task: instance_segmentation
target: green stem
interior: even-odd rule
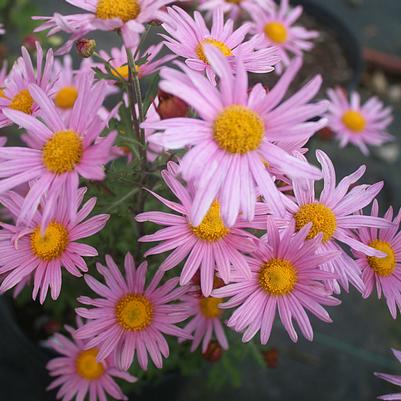
[[[130,191],[118,200],[112,204],[107,208],[105,212],[107,213],[111,211],[116,207],[121,204],[139,191],[139,189],[137,186]]]

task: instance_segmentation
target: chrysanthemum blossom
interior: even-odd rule
[[[229,283],[232,269],[234,269],[248,278],[250,273],[248,265],[243,253],[248,253],[254,249],[253,236],[242,228],[251,226],[257,222],[249,223],[239,218],[231,228],[226,227],[221,217],[220,210],[220,204],[216,199],[212,204],[207,213],[199,225],[195,226],[191,223],[190,214],[193,202],[193,190],[184,187],[176,178],[178,167],[175,163],[169,162],[168,169],[162,172],[162,177],[169,188],[178,199],[179,203],[168,200],[155,193],[151,192],[158,200],[176,213],[169,213],[154,211],[141,213],[136,216],[136,220],[140,222],[149,221],[166,227],[153,234],[141,237],[138,241],[147,242],[160,241],[159,245],[149,249],[145,254],[145,257],[174,250],[161,264],[160,268],[165,271],[175,267],[186,259],[180,275],[180,284],[184,285],[189,283],[196,273],[200,270],[200,282],[203,295],[209,296],[213,288],[213,282],[216,271],[224,282]],[[266,215],[266,207],[262,204],[258,204],[256,213],[258,222]]]
[[[106,284],[101,283],[90,275],[85,275],[85,281],[92,290],[101,297],[93,299],[85,296],[78,297],[80,303],[94,307],[89,309],[83,307],[77,308],[77,314],[88,319],[87,323],[76,332],[75,337],[87,341],[87,348],[97,347],[100,351],[97,357],[99,361],[106,359],[109,355],[114,355],[117,365],[125,370],[129,368],[136,355],[141,368],[147,369],[149,355],[156,367],[161,369],[163,359],[169,356],[169,348],[164,334],[191,339],[190,335],[175,324],[187,319],[188,314],[181,305],[176,303],[187,291],[186,287],[177,287],[178,278],[169,279],[163,284],[159,286],[163,274],[160,270],[154,274],[150,284],[145,288],[147,269],[147,264],[145,261],[136,269],[131,255],[127,254],[125,258],[125,278],[121,273],[119,269],[110,256],[106,256],[107,267],[97,264],[97,270],[104,277]]]
[[[54,379],[47,389],[52,390],[60,387],[56,395],[57,399],[65,401],[73,399],[80,400],[84,400],[88,395],[88,400],[93,401],[101,400],[106,401],[106,394],[117,400],[128,400],[114,379],[122,379],[128,382],[133,383],[137,380],[134,376],[116,367],[110,357],[108,360],[98,362],[97,357],[99,350],[96,348],[87,349],[85,343],[79,340],[69,338],[63,335],[56,333],[48,342],[48,346],[61,355],[50,360],[46,366],[49,371],[49,375]],[[73,338],[75,330],[69,326],[64,327]],[[77,319],[78,327],[82,326],[82,319]]]
[[[308,121],[326,110],[327,104],[324,100],[315,104],[309,103],[321,85],[321,77],[317,76],[294,95],[282,102],[288,87],[302,64],[300,59],[295,60],[283,75],[274,88],[267,93],[261,84],[257,84],[248,93],[248,80],[245,68],[242,62],[238,59],[235,75],[228,61],[214,46],[205,46],[205,52],[211,66],[221,79],[217,88],[201,74],[180,64],[183,73],[169,68],[162,69],[161,73],[162,81],[160,85],[161,89],[180,98],[190,105],[198,113],[200,118],[178,118],[166,119],[159,122],[145,122],[142,127],[165,131],[150,136],[149,141],[162,145],[167,149],[176,149],[189,147],[180,164],[180,171],[186,181],[196,180],[197,189],[191,210],[191,220],[194,226],[199,226],[215,199],[219,199],[223,221],[230,228],[235,222],[240,212],[249,222],[254,218],[257,192],[263,195],[270,208],[278,214],[284,214],[283,201],[274,183],[274,179],[265,168],[266,162],[280,172],[290,177],[305,176],[316,179],[321,178],[321,172],[317,168],[287,152],[281,145],[301,141],[306,142],[315,132],[326,124],[326,120]]]
[[[362,271],[362,278],[365,285],[365,290],[363,294],[365,298],[369,297],[376,286],[379,299],[383,295],[392,316],[395,320],[397,313],[397,308],[401,311],[401,233],[398,232],[401,219],[401,210],[393,221],[393,209],[390,207],[383,217],[390,223],[394,223],[391,227],[382,229],[362,227],[357,231],[359,241],[386,254],[384,258],[368,256],[360,252],[354,251],[357,263],[360,267]],[[372,216],[377,217],[379,208],[376,199],[372,207]]]
[[[213,14],[212,29],[208,29],[202,15],[196,11],[193,18],[179,7],[169,7],[164,18],[164,28],[170,36],[162,34],[165,39],[165,45],[174,53],[184,58],[187,65],[192,69],[198,71],[205,71],[210,80],[214,82],[215,74],[205,52],[205,45],[214,46],[230,63],[234,67],[236,58],[240,57],[247,71],[258,73],[266,73],[274,70],[273,66],[280,61],[275,47],[266,47],[256,50],[264,39],[259,36],[255,36],[248,41],[244,40],[251,27],[251,23],[245,23],[238,29],[234,31],[232,19],[224,22],[223,10],[217,9]]]
[[[249,342],[260,330],[260,340],[263,345],[268,342],[277,311],[280,319],[291,339],[295,342],[299,338],[292,322],[295,320],[305,338],[313,340],[313,330],[306,310],[325,322],[331,322],[331,318],[323,306],[332,306],[337,305],[341,302],[330,295],[331,293],[324,284],[326,280],[333,277],[332,273],[322,271],[319,267],[321,263],[331,260],[338,256],[339,251],[329,251],[318,253],[319,246],[322,238],[321,234],[310,241],[306,241],[311,223],[296,232],[293,224],[280,233],[272,219],[268,217],[267,226],[267,234],[259,243],[258,249],[249,258],[249,262],[252,272],[252,278],[247,280],[235,278],[231,284],[213,291],[212,295],[216,297],[232,297],[220,305],[223,309],[236,307],[234,312],[226,324],[238,332],[243,332],[242,342]]]
[[[378,194],[383,186],[383,182],[379,182],[372,185],[355,185],[365,172],[365,166],[361,166],[357,171],[345,177],[336,185],[336,176],[333,164],[327,155],[323,151],[317,150],[316,155],[318,160],[322,167],[324,186],[319,198],[315,197],[314,181],[298,178],[293,180],[294,199],[286,198],[285,202],[298,230],[312,222],[312,228],[308,236],[309,240],[321,233],[323,237],[321,248],[322,252],[341,250],[340,243],[354,250],[361,252],[370,257],[381,257],[386,256],[382,252],[362,242],[355,237],[355,229],[362,227],[388,228],[393,225],[384,219],[373,216],[367,216],[355,213],[369,205]],[[361,292],[364,292],[364,285],[361,279],[361,269],[351,257],[342,250],[338,258],[323,263],[322,268],[336,274],[339,284],[348,292],[349,282]],[[332,281],[330,287],[337,292],[341,291],[336,281]],[[286,220],[290,222],[290,216]]]
[[[309,31],[300,26],[294,25],[295,21],[299,18],[303,10],[301,6],[290,8],[288,0],[281,0],[279,5],[270,4],[260,1],[259,5],[244,5],[250,14],[255,23],[255,32],[264,36],[264,45],[269,46],[273,45],[277,47],[281,61],[284,66],[289,66],[292,56],[302,56],[303,52],[311,50],[313,46],[311,40],[316,38],[320,35],[315,31]],[[279,72],[283,71],[280,64],[277,69]]]
[[[53,93],[52,89],[57,77],[53,70],[54,59],[52,50],[50,48],[44,59],[43,51],[39,43],[36,41],[36,65],[34,68],[30,55],[25,47],[21,48],[22,57],[19,57],[13,66],[5,82],[1,82],[0,101],[0,128],[11,125],[14,122],[6,116],[4,111],[8,109],[15,110],[28,115],[37,115],[39,110],[39,106],[33,98],[29,90],[30,84],[37,84],[47,96],[51,96]]]
[[[163,47],[163,43],[158,43],[160,44],[150,46],[150,47],[138,54],[137,61],[146,58],[146,62],[140,65],[137,65],[137,69],[138,77],[141,78],[151,75],[159,70],[164,65],[173,60],[176,56],[170,54],[157,58]],[[128,60],[126,50],[123,46],[121,49],[117,48],[112,48],[110,54],[102,50],[99,53],[102,58],[108,61],[113,68],[112,71],[113,75],[121,78],[128,79],[129,75]]]
[[[374,372],[375,376],[379,377],[379,378],[398,386],[401,386],[401,375],[396,375]],[[377,397],[378,399],[390,401],[391,400],[401,400],[401,392],[397,393],[395,393],[384,395]],[[391,349],[395,357],[398,361],[399,362],[401,362],[401,352],[395,349]]]
[[[91,198],[79,210],[85,191],[82,187],[78,192],[78,203],[71,218],[69,199],[67,195],[60,198],[56,207],[51,208],[48,218],[49,223],[45,230],[41,224],[42,218],[40,211],[36,212],[30,224],[14,226],[10,224],[0,223],[0,244],[2,257],[0,261],[0,274],[3,278],[0,288],[1,293],[16,286],[23,281],[27,282],[31,276],[33,280],[33,300],[39,295],[40,304],[44,302],[50,287],[52,300],[56,300],[59,296],[62,285],[62,269],[76,277],[81,277],[83,272],[87,272],[88,268],[83,257],[92,257],[98,254],[96,249],[78,241],[84,238],[92,236],[102,230],[110,216],[103,214],[97,215],[87,219],[96,204],[96,198]],[[19,216],[23,203],[23,198],[14,192],[10,192],[0,197],[0,201],[9,211],[15,219]]]
[[[100,139],[100,135],[107,124],[99,118],[97,114],[106,95],[105,88],[107,84],[103,81],[94,83],[92,71],[80,75],[79,94],[70,113],[70,118],[66,120],[62,118],[62,113],[48,97],[44,91],[36,85],[30,85],[29,90],[35,103],[40,106],[41,114],[39,119],[16,110],[4,109],[3,113],[12,121],[27,130],[24,140],[30,147],[0,147],[0,193],[4,193],[23,183],[33,181],[32,185],[25,199],[18,221],[25,221],[30,222],[42,198],[48,193],[47,207],[51,207],[57,200],[63,190],[67,192],[72,208],[77,191],[80,177],[92,180],[103,180],[105,176],[104,165],[111,159],[111,149],[116,135],[114,131]],[[44,209],[44,219],[49,214]]]
[[[201,0],[199,7],[199,10],[206,11],[207,16],[210,17],[215,9],[221,9],[223,13],[228,15],[229,18],[235,21],[241,18],[245,18],[249,15],[245,6],[264,4],[265,8],[273,7],[273,0]]]
[[[125,46],[132,47],[138,43],[139,34],[144,31],[144,25],[160,17],[161,12],[161,8],[173,2],[173,0],[65,0],[69,3],[86,11],[85,13],[64,16],[57,13],[50,17],[32,17],[36,20],[46,21],[34,31],[38,32],[48,30],[48,35],[53,35],[59,32],[65,32],[70,34],[70,38],[55,54],[64,54],[69,52],[75,41],[85,36],[90,32],[98,30],[105,31],[120,30]]]
[[[358,147],[365,156],[369,154],[368,145],[377,146],[394,139],[392,135],[387,132],[387,128],[392,121],[392,111],[390,107],[384,107],[383,103],[376,97],[372,97],[362,104],[359,94],[355,92],[351,93],[349,101],[344,91],[341,87],[334,90],[330,89],[328,92],[330,103],[327,116],[328,118],[328,126],[333,131],[340,142],[340,147],[344,147],[349,143]]]
[[[196,291],[187,294],[183,298],[184,304],[191,318],[185,329],[188,333],[193,334],[193,338],[190,350],[193,352],[201,345],[201,349],[202,353],[206,352],[210,341],[216,338],[221,347],[226,351],[229,347],[228,343],[221,320],[223,312],[223,308],[222,310],[219,305],[223,302],[223,298],[208,297],[204,297]]]

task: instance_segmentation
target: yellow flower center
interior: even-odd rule
[[[67,228],[62,224],[55,222],[51,222],[47,227],[43,235],[40,226],[37,227],[31,235],[30,240],[32,252],[40,259],[44,261],[50,261],[59,258],[65,251],[69,243],[69,237]]]
[[[145,329],[150,325],[153,314],[153,307],[147,298],[142,295],[129,294],[120,299],[116,306],[116,317],[118,322],[125,330],[138,331]]]
[[[297,282],[297,271],[291,262],[285,259],[274,258],[262,264],[259,274],[259,284],[267,293],[274,295],[283,295],[287,294],[293,290]]]
[[[46,142],[43,148],[43,161],[46,168],[51,172],[56,174],[60,174],[72,171],[82,158],[83,150],[82,140],[76,132],[70,130],[57,132]]]
[[[136,18],[140,14],[141,8],[138,0],[98,0],[96,11],[96,18],[103,19],[105,20],[110,19],[119,18],[125,23]]]
[[[214,318],[218,317],[222,314],[222,310],[221,310],[218,305],[224,300],[222,298],[206,297],[201,297],[199,301],[200,309],[203,315],[207,318]]]
[[[72,86],[68,86],[61,88],[57,93],[55,97],[55,102],[56,106],[60,108],[65,110],[72,109],[77,99],[78,95],[78,91],[76,87]]]
[[[112,75],[118,78],[120,78],[120,76],[125,79],[128,79],[129,77],[129,66],[127,65],[122,65],[124,66],[116,67],[110,71],[112,71]],[[136,65],[136,72],[139,73],[140,69],[140,65]]]
[[[196,227],[192,227],[193,233],[199,238],[203,240],[212,242],[220,240],[228,234],[229,229],[225,227],[224,223],[220,215],[220,206],[218,201],[214,201],[211,206],[207,213],[203,219],[200,225]]]
[[[362,113],[358,111],[352,110],[348,110],[343,114],[342,119],[343,124],[349,129],[355,133],[359,133],[365,129],[366,125],[366,121]]]
[[[0,98],[6,98],[4,91],[4,89],[2,88],[0,88]]]
[[[100,378],[104,373],[105,369],[102,363],[97,362],[98,348],[92,348],[92,349],[81,351],[78,355],[75,361],[76,369],[77,374],[83,378],[87,380],[95,380]]]
[[[274,42],[278,44],[282,44],[287,41],[288,33],[286,26],[280,22],[271,22],[266,24],[264,28],[264,32],[267,38]]]
[[[387,256],[383,258],[375,257],[368,257],[368,262],[370,267],[379,275],[385,277],[391,275],[394,271],[396,267],[396,260],[395,253],[391,245],[387,242],[379,240],[373,240],[368,245],[386,254]]]
[[[263,139],[265,128],[264,123],[259,115],[247,107],[239,105],[233,105],[225,108],[217,117],[214,123],[213,130],[213,135],[214,139],[220,148],[230,153],[237,154],[243,154],[258,149]]]
[[[306,239],[311,239],[315,237],[319,232],[323,233],[323,241],[326,242],[331,239],[336,230],[336,218],[334,212],[328,207],[322,204],[318,203],[312,203],[308,204],[305,204],[301,206],[294,216],[296,224],[296,229],[299,230],[307,224],[311,222],[313,224],[311,229]]]
[[[32,97],[27,89],[23,89],[13,98],[9,105],[9,108],[31,115],[33,111],[33,104],[34,102]]]
[[[237,5],[241,3],[243,1],[241,0],[226,0],[224,1],[231,4],[235,4]]]
[[[233,54],[230,48],[224,43],[211,38],[206,38],[208,39],[204,39],[200,42],[198,44],[195,50],[196,54],[200,60],[201,60],[208,65],[208,61],[203,48],[204,44],[208,44],[212,45],[218,49],[224,56],[229,57],[227,56],[232,56]]]

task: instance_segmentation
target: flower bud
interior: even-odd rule
[[[92,56],[94,53],[96,49],[96,41],[93,39],[81,39],[75,42],[76,46],[77,52],[80,56],[84,58],[88,58]]]
[[[211,341],[210,341],[206,350],[202,355],[204,359],[210,362],[216,362],[221,359],[223,353],[223,349],[222,348],[218,342],[214,340],[213,340]]]
[[[266,363],[267,367],[272,368],[277,368],[279,359],[279,353],[277,349],[278,348],[272,348],[263,352],[262,354]]]
[[[187,115],[189,107],[184,101],[175,96],[169,94],[160,90],[159,89],[158,97],[159,103],[156,109],[161,119],[164,119],[180,117],[184,117]]]

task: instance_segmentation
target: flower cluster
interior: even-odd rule
[[[0,292],[14,288],[15,295],[32,286],[32,297],[44,303],[50,290],[52,300],[63,300],[62,282],[76,276],[89,288],[77,298],[77,329],[66,326],[71,339],[57,333],[49,344],[60,356],[48,362],[50,375],[56,377],[49,388],[58,388],[57,399],[105,400],[107,394],[116,399],[126,399],[115,380],[137,381],[130,369],[162,368],[172,346],[169,337],[205,353],[212,340],[228,351],[230,336],[240,332],[243,342],[268,343],[277,315],[292,341],[299,339],[295,322],[305,339],[314,339],[309,314],[331,323],[327,308],[341,304],[338,296],[352,285],[367,298],[376,286],[379,297],[383,294],[393,319],[401,308],[401,213],[394,218],[392,208],[379,218],[377,200],[384,183],[358,183],[365,171],[364,165],[337,182],[335,167],[326,152],[316,150],[317,166],[305,147],[312,136],[327,125],[338,135],[342,147],[351,141],[367,154],[367,144],[378,145],[391,138],[385,130],[391,121],[391,112],[374,97],[361,106],[359,95],[352,93],[350,103],[341,89],[329,91],[329,99],[314,100],[324,80],[319,74],[300,87],[289,89],[303,65],[303,57],[319,34],[294,25],[303,8],[264,0],[204,0],[193,14],[168,0],[66,0],[86,13],[35,18],[44,21],[37,31],[49,30],[49,36],[63,31],[70,36],[56,55],[67,53],[78,39],[77,50],[86,58],[76,71],[69,54],[59,59],[36,43],[36,57],[24,49],[8,73],[6,65],[0,71],[0,127],[22,128],[21,135],[8,146],[2,138],[0,149],[0,202],[4,209],[4,222],[0,222]],[[123,47],[95,52],[94,43],[83,38],[92,30],[118,31]],[[274,71],[278,74],[276,85],[268,89],[260,83],[250,85],[249,72],[259,77]],[[145,39],[156,18],[160,23],[159,44],[147,47]],[[102,231],[102,242],[96,247],[82,240],[95,240]],[[130,230],[128,246],[121,240],[125,229]],[[99,254],[105,265],[93,259]],[[371,215],[363,212],[371,204]],[[130,250],[140,262],[137,267]],[[117,264],[124,259],[123,272]],[[128,216],[122,227],[121,216]]]

